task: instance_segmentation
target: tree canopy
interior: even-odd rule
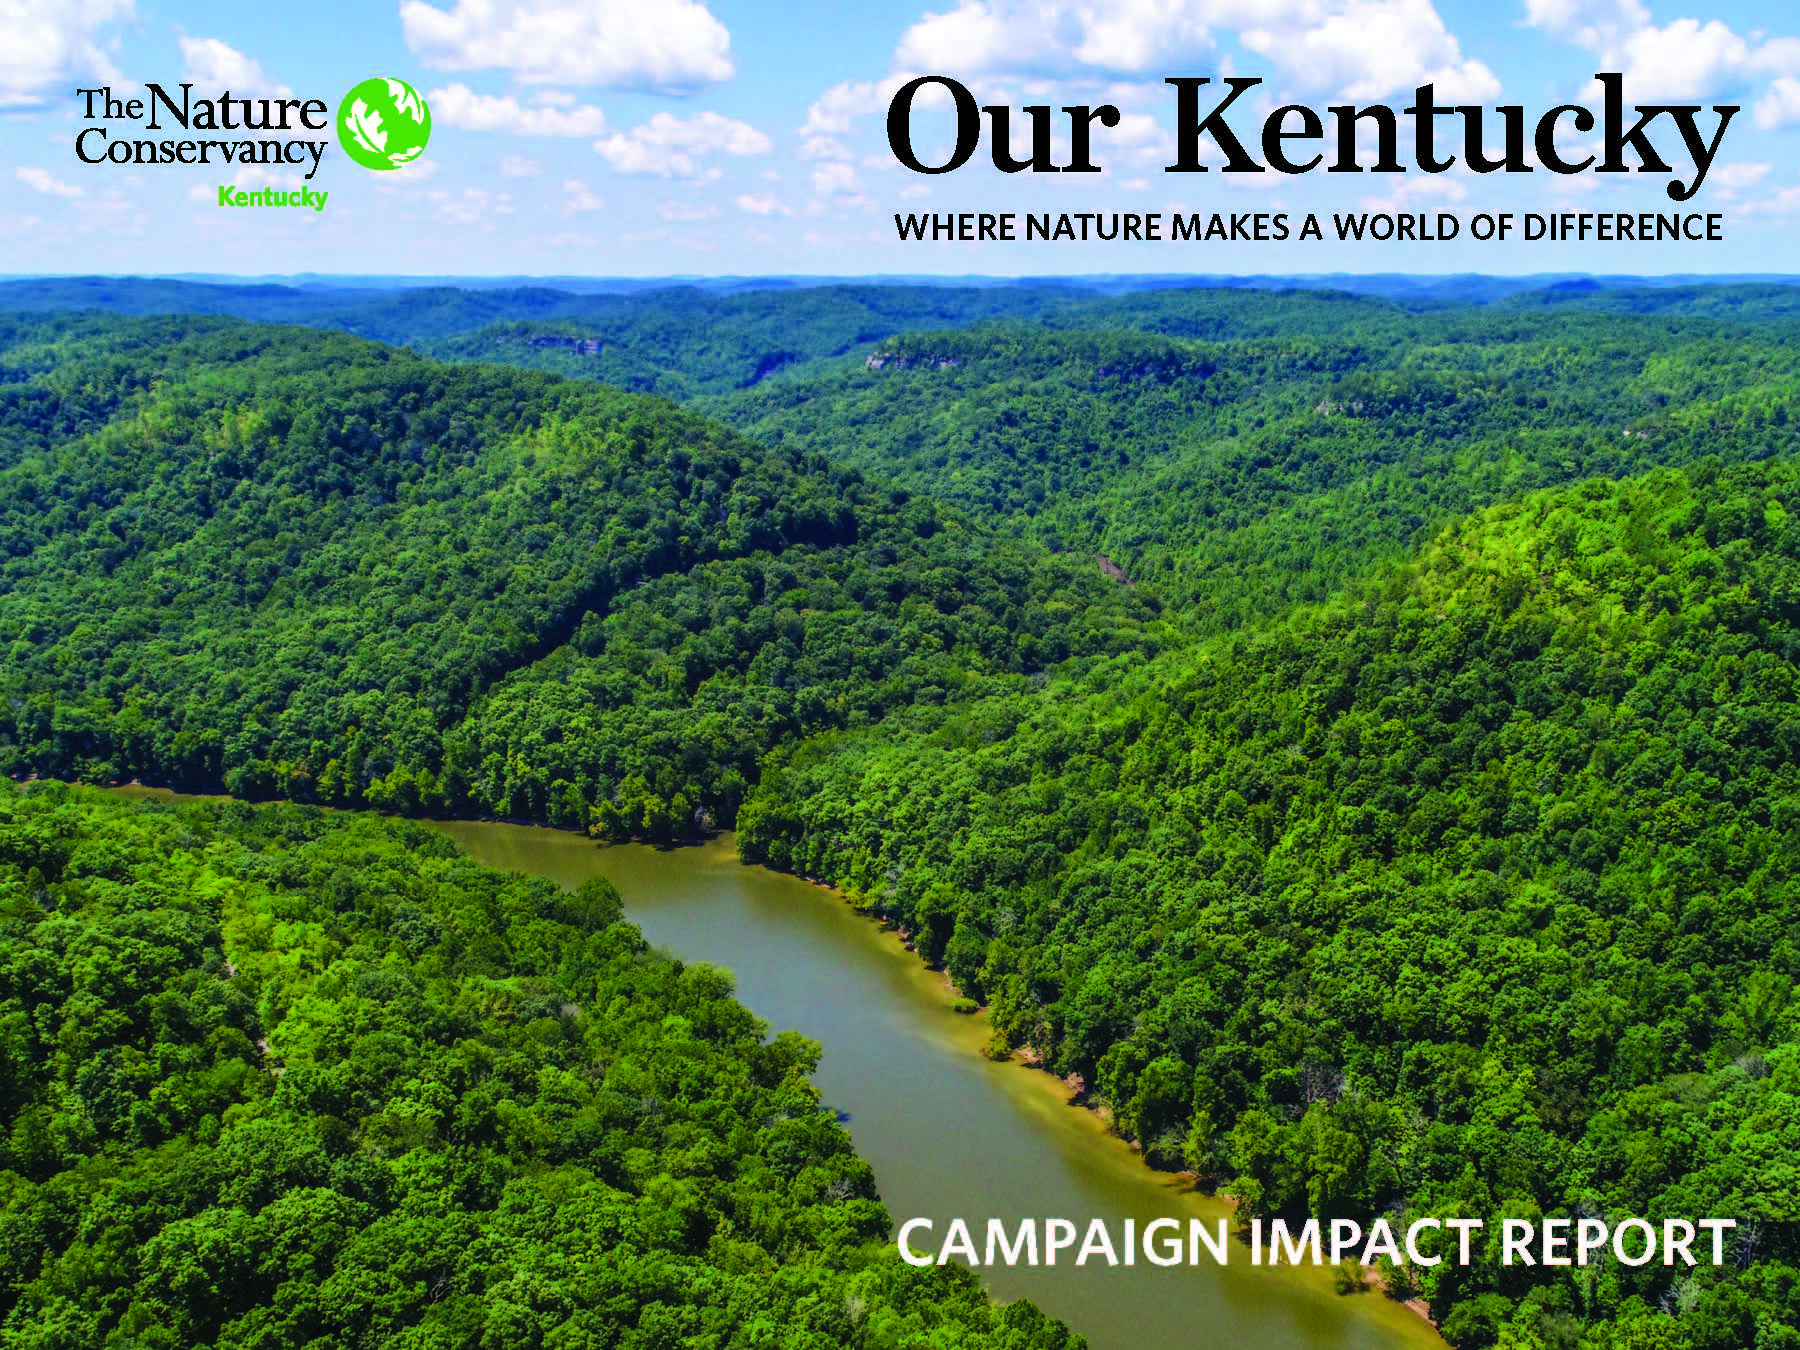
[[[733,997],[729,972],[653,954],[600,879],[573,890],[475,867],[428,827],[294,806],[131,805],[88,790],[0,784],[0,1346],[28,1350],[86,1347],[592,1347],[742,1346],[1076,1350],[1083,1342],[1024,1302],[996,1308],[961,1267],[912,1269],[893,1250],[872,1174],[809,1081],[819,1047],[792,1032],[773,1036]]]

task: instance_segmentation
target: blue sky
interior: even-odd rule
[[[1182,272],[1800,272],[1800,18],[1768,2],[1699,6],[1652,0],[1522,0],[1496,5],[1423,0],[930,0],[923,4],[755,3],[721,0],[420,0],[247,6],[199,0],[36,0],[0,8],[0,272],[408,273],[565,275]],[[1725,242],[1666,244],[1475,242],[1337,243],[1331,213],[1640,211],[1671,210],[1660,175],[1260,175],[1171,175],[1174,100],[1164,75],[1263,76],[1243,128],[1282,103],[1409,103],[1416,84],[1435,80],[1441,103],[1524,104],[1530,117],[1562,101],[1597,105],[1591,75],[1622,70],[1629,101],[1741,104],[1704,189],[1687,208],[1724,213]],[[197,91],[337,100],[353,83],[376,74],[403,77],[429,97],[433,139],[422,161],[399,173],[368,173],[332,147],[310,187],[331,193],[324,212],[237,212],[217,205],[218,186],[300,186],[271,171],[82,165],[74,155],[82,86],[194,82]],[[897,165],[884,140],[886,100],[906,77],[926,73],[958,77],[985,103],[1115,103],[1121,126],[1094,134],[1102,175],[1001,175],[981,155],[957,173],[922,179]],[[1278,243],[901,244],[892,213],[920,211],[1270,212],[1320,213],[1327,239]],[[947,115],[926,108],[917,119],[919,153],[940,155],[951,139]]]

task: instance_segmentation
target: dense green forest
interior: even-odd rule
[[[780,757],[740,817],[744,855],[832,879],[896,922],[969,993],[992,1003],[997,1055],[1021,1048],[1060,1074],[1079,1074],[1152,1160],[1218,1179],[1249,1214],[1391,1212],[1479,1217],[1732,1215],[1746,1221],[1734,1265],[1721,1271],[1435,1269],[1421,1283],[1453,1345],[1486,1345],[1514,1318],[1547,1346],[1577,1345],[1583,1322],[1667,1307],[1647,1345],[1715,1349],[1800,1343],[1800,1273],[1792,1151],[1800,1141],[1800,1061],[1793,987],[1800,970],[1800,528],[1782,505],[1800,490],[1800,466],[1722,467],[1712,459],[1693,469],[1534,495],[1478,515],[1354,597],[1204,650],[1092,668],[1034,694],[909,713],[874,732],[822,737]]]
[[[1800,596],[1794,291],[1763,287],[1527,291],[1477,305],[1308,293],[991,291],[919,295],[645,296],[609,348],[690,406],[537,371],[437,360],[343,334],[212,319],[35,314],[0,321],[0,773],[158,782],[406,814],[489,813],[654,840],[734,825],[745,857],[836,882],[991,1009],[994,1056],[1022,1055],[1080,1083],[1155,1166],[1190,1169],[1253,1215],[1738,1216],[1725,1268],[1438,1269],[1410,1274],[1453,1346],[1534,1350],[1800,1348],[1800,999],[1800,768]],[[416,294],[386,336],[453,356],[600,373],[604,358],[531,341],[587,332],[569,313]]]
[[[0,320],[0,739],[0,772],[152,781],[335,804],[510,815],[661,838],[731,821],[763,754],[784,739],[880,720],[891,708],[941,701],[985,680],[1023,680],[1058,661],[1157,646],[1155,607],[1079,561],[989,534],[924,500],[818,457],[762,447],[663,401],[493,367],[445,366],[340,335],[203,320]]]
[[[1723,297],[1652,291],[1648,297],[1702,310],[1703,317],[1590,313],[1590,306],[1627,297],[1608,292],[1549,314],[1463,309],[1411,314],[1392,304],[1314,294],[1139,295],[1063,309],[1044,319],[907,335],[881,343],[867,362],[698,401],[759,439],[879,469],[909,487],[1057,550],[1102,555],[1176,604],[1191,631],[1219,631],[1329,596],[1376,564],[1402,557],[1452,519],[1533,489],[1718,455],[1728,460],[1761,459],[1793,448],[1787,410],[1800,386],[1800,330],[1789,288],[1730,288]],[[1713,316],[1721,309],[1755,319],[1731,324]]]
[[[961,1267],[912,1269],[893,1250],[872,1174],[808,1079],[819,1047],[790,1031],[773,1037],[734,997],[727,972],[652,954],[604,880],[573,890],[475,867],[428,828],[295,806],[132,806],[91,791],[0,784],[0,1344],[10,1350],[337,1347],[734,1347],[1076,1350],[1083,1343],[1024,1302],[996,1308]]]

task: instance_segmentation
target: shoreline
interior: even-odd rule
[[[1213,1211],[1211,1218],[1235,1215],[1236,1201],[1200,1188],[1198,1175],[1191,1171],[1165,1171],[1144,1161],[1140,1143],[1124,1139],[1112,1130],[1110,1111],[1090,1099],[1085,1083],[1078,1086],[1044,1066],[1029,1049],[1013,1050],[1004,1061],[987,1056],[967,1032],[958,1033],[957,1023],[991,1030],[988,1004],[979,1004],[971,1013],[957,1013],[953,1001],[966,998],[945,969],[924,963],[905,929],[822,879],[795,872],[783,872],[737,858],[738,865],[797,880],[827,892],[858,917],[867,920],[879,939],[895,954],[908,958],[914,970],[941,993],[944,1010],[954,1018],[950,1037],[959,1050],[970,1049],[972,1058],[1001,1072],[1010,1067],[1026,1071],[1027,1091],[1046,1099],[1058,1110],[1078,1113],[1092,1139],[1110,1151],[1123,1152],[1137,1172],[1193,1204]],[[1341,1301],[1363,1294],[1377,1297],[1413,1315],[1437,1335],[1438,1344],[1446,1346],[1423,1298],[1401,1300],[1388,1297],[1385,1284],[1373,1266],[1364,1266],[1365,1286],[1361,1291],[1339,1292],[1332,1286],[1333,1266],[1323,1263],[1317,1266],[1258,1266],[1251,1269],[1285,1275]],[[1241,1229],[1231,1224],[1230,1240],[1242,1251],[1250,1249]]]
[[[704,865],[751,869],[768,877],[805,885],[808,893],[826,892],[836,903],[831,907],[868,922],[858,925],[943,1016],[919,1028],[979,1072],[998,1074],[1004,1094],[1042,1117],[1051,1132],[1075,1143],[1094,1162],[1129,1177],[1131,1184],[1155,1186],[1181,1207],[1209,1221],[1230,1217],[1236,1208],[1229,1200],[1198,1187],[1194,1173],[1153,1168],[1144,1161],[1140,1145],[1117,1136],[1104,1109],[1087,1099],[1085,1087],[1046,1070],[1028,1050],[1014,1050],[1002,1061],[982,1053],[993,1029],[986,1004],[961,1012],[953,1005],[964,997],[944,969],[924,963],[904,928],[819,878],[745,862],[737,854],[729,830],[682,844],[616,843],[593,839],[580,830],[525,821],[414,817],[436,827],[478,826],[546,833],[593,849],[638,848],[661,854],[695,847],[714,854]],[[1232,1268],[1287,1287],[1293,1295],[1341,1306],[1356,1293],[1340,1293],[1334,1286],[1334,1268],[1328,1264],[1251,1267],[1234,1259]],[[1411,1314],[1403,1320],[1422,1329],[1436,1346],[1445,1345],[1421,1302],[1388,1299],[1372,1269],[1362,1291]],[[191,794],[138,783],[99,788],[123,798],[174,800],[235,800],[227,794]],[[1249,1243],[1233,1224],[1231,1244],[1247,1257]],[[499,870],[535,871],[508,863]],[[1372,1308],[1365,1316],[1382,1316]]]

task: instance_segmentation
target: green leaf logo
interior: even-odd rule
[[[338,139],[348,156],[367,169],[382,171],[397,169],[416,160],[423,152],[430,137],[431,122],[429,108],[423,96],[405,81],[391,77],[375,77],[356,84],[340,102],[337,121]]]

